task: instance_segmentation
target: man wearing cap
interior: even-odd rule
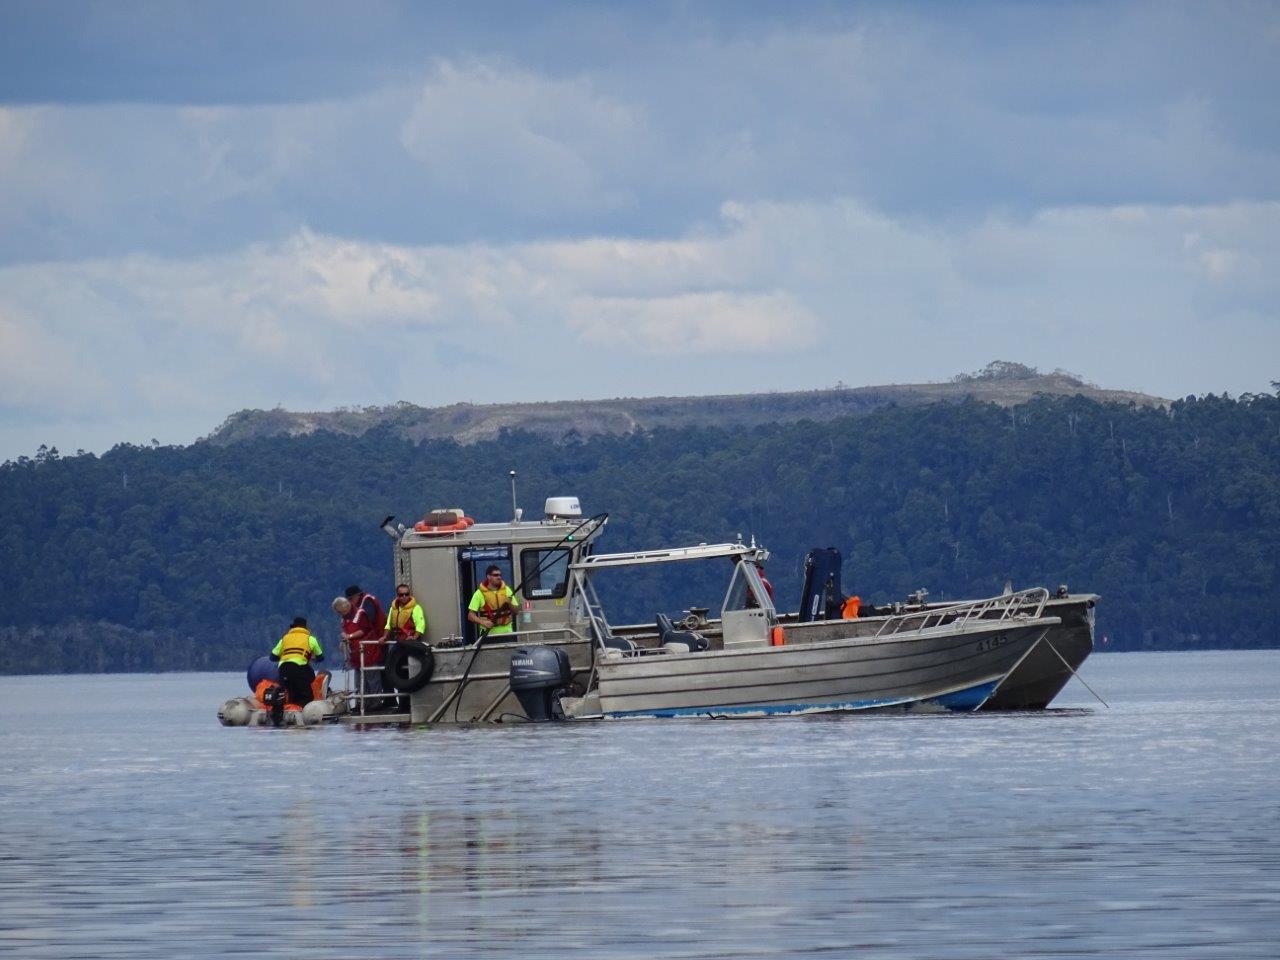
[[[518,608],[511,588],[504,583],[500,567],[495,564],[486,568],[486,577],[474,593],[468,605],[468,620],[486,630],[488,636],[512,634],[514,616]]]
[[[323,651],[316,637],[310,633],[306,618],[297,616],[293,621],[291,627],[274,646],[270,654],[270,660],[279,662],[280,681],[286,690],[289,702],[300,708],[313,700],[312,689],[315,674],[311,664],[312,660],[320,661],[324,659]]]

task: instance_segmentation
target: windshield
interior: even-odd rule
[[[762,606],[760,598],[764,594],[753,564],[717,557],[698,561],[643,564],[601,568],[591,571],[590,578],[611,625],[652,624],[659,613],[678,621],[693,612],[706,619],[719,620],[727,612],[756,609]],[[772,610],[772,603],[765,597],[763,607]]]
[[[747,579],[743,574],[741,564],[736,564],[733,578],[722,608],[725,612],[745,609],[749,606],[756,606],[755,600],[751,593]]]

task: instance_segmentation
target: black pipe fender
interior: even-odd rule
[[[388,645],[382,674],[384,687],[404,693],[411,693],[421,689],[430,681],[434,667],[434,656],[430,646],[417,640],[400,640]]]

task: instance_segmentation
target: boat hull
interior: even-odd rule
[[[1073,601],[1061,600],[1054,603],[1052,611],[1061,621],[1004,679],[980,709],[986,711],[1019,710],[1043,710],[1060,692],[1094,648],[1094,611],[1096,598],[1086,597]]]
[[[1051,598],[1045,606],[1044,615],[1057,618],[1060,622],[1049,630],[1044,643],[1011,672],[980,708],[985,711],[1004,710],[1037,710],[1046,708],[1060,692],[1094,648],[1094,617],[1098,596],[1093,594],[1074,594],[1068,596]],[[785,624],[789,635],[802,643],[831,639],[845,633],[866,637],[873,636],[891,616],[863,616],[856,621],[821,621]],[[945,609],[946,604],[930,604],[920,610]]]
[[[664,680],[678,697],[648,702],[609,699],[603,712],[609,716],[762,715],[863,710],[957,711],[1043,709],[1072,676],[1055,650],[1075,669],[1092,651],[1092,596],[1050,601],[1045,610],[1038,645],[1021,635],[1013,648],[990,651],[994,656],[949,659],[948,648],[979,641],[947,636],[875,638],[887,618],[786,625],[787,647],[689,654],[654,654],[634,659],[595,661],[603,693],[614,690],[629,699],[636,691],[612,685],[616,672],[638,680],[637,664],[647,671],[659,664],[676,677],[704,671],[717,658],[768,657],[784,650],[777,675],[753,686],[766,688],[779,682],[793,691],[782,699],[756,691],[744,699],[725,696],[689,698],[679,679]],[[435,672],[425,688],[410,695],[409,712],[346,718],[355,723],[393,723],[488,722],[525,716],[507,681],[511,653],[523,643],[518,636],[509,642],[487,642],[476,655],[475,648],[435,648]],[[592,686],[594,653],[589,642],[566,635],[562,642],[550,642],[569,653],[575,686],[582,692]],[[992,623],[983,629],[1005,632],[1024,628]],[[846,646],[854,648],[841,654],[832,653]]]
[[[446,722],[490,722],[514,718],[525,719],[524,710],[509,685],[510,660],[514,651],[531,643],[516,636],[510,641],[488,641],[480,647],[434,648],[434,670],[430,680],[422,689],[410,695],[410,714],[369,718],[374,722],[405,720],[416,724]],[[547,641],[545,645],[562,648],[569,656],[574,684],[581,690],[585,689],[591,673],[593,654],[591,643],[584,639],[565,639],[558,641]]]
[[[602,660],[597,667],[601,714],[606,717],[668,717],[698,715],[763,715],[908,708],[971,711],[980,708],[1058,620],[1053,617],[1022,623],[986,621],[940,627],[882,638],[853,637],[800,645]]]

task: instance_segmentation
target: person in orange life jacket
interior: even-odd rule
[[[281,681],[287,692],[288,702],[301,707],[312,701],[312,683],[316,676],[310,662],[324,660],[324,653],[316,637],[309,632],[306,618],[295,617],[291,627],[274,646],[270,654],[270,660],[278,661]]]
[[[500,568],[496,565],[490,565],[486,570],[486,578],[473,594],[468,606],[468,620],[473,623],[487,630],[488,635],[509,634],[513,632],[513,620],[518,607],[512,590],[503,581]]]
[[[383,693],[381,670],[375,669],[382,664],[384,655],[383,626],[384,620],[377,597],[362,591],[358,584],[346,588],[345,596],[333,600],[333,609],[341,618],[341,627],[347,647],[348,668],[358,672],[356,689],[368,694]]]
[[[396,598],[389,609],[382,640],[420,640],[426,629],[425,615],[421,607],[413,597],[407,584],[398,584],[396,590]]]

